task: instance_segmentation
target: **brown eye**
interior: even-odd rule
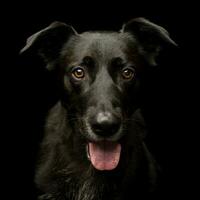
[[[123,79],[130,80],[134,77],[135,73],[134,75],[134,70],[129,68],[126,68],[122,70],[122,75]]]
[[[83,79],[85,77],[85,73],[84,69],[80,67],[76,67],[76,68],[72,70],[72,76],[77,79]]]

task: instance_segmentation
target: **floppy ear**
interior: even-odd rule
[[[170,38],[168,31],[164,29],[164,28],[153,23],[143,18],[136,18],[131,20],[127,23],[123,25],[122,32],[128,32],[132,34],[135,39],[139,42],[139,51],[144,57],[148,62],[151,65],[156,65],[156,57],[159,53],[162,48],[167,45],[176,46],[178,45]]]
[[[50,71],[53,67],[55,63],[64,44],[72,35],[77,34],[73,27],[72,27],[61,22],[54,22],[44,29],[34,34],[28,38],[25,46],[20,52],[20,54],[30,52],[31,54],[36,53],[42,57],[46,63],[47,67]]]

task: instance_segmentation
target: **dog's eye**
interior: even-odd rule
[[[83,79],[85,76],[85,72],[83,68],[79,67],[74,67],[76,68],[72,69],[72,76],[76,79]]]
[[[133,79],[134,75],[135,75],[134,70],[129,68],[126,68],[122,70],[122,78],[126,80],[130,80]]]

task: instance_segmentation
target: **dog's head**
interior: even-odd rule
[[[100,170],[107,170],[114,169],[117,165],[119,161],[121,149],[120,139],[124,136],[127,125],[131,115],[138,107],[139,103],[139,93],[140,77],[147,66],[156,65],[156,58],[162,48],[167,45],[176,45],[170,37],[168,33],[165,29],[142,18],[138,18],[130,21],[124,25],[121,31],[117,32],[86,32],[79,34],[70,26],[59,22],[55,22],[48,27],[30,37],[27,41],[27,45],[23,48],[21,52],[35,51],[43,58],[46,63],[49,70],[55,70],[59,74],[61,83],[62,91],[61,100],[63,107],[67,109],[73,126],[85,137],[88,142],[88,153],[94,167]]]

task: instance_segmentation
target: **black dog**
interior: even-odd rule
[[[176,45],[164,28],[154,24],[143,18],[136,18],[124,25],[120,32],[85,32],[79,35],[71,26],[58,22],[54,22],[48,27],[30,37],[21,52],[37,53],[46,62],[48,70],[54,70],[59,80],[61,94],[60,100],[52,109],[47,118],[45,134],[41,146],[41,155],[37,168],[35,181],[41,193],[39,200],[101,200],[105,199],[114,200],[131,199],[131,196],[141,196],[153,191],[157,183],[157,165],[144,144],[145,128],[140,111],[140,85],[146,71],[150,66],[156,65],[156,58],[164,46]]]

